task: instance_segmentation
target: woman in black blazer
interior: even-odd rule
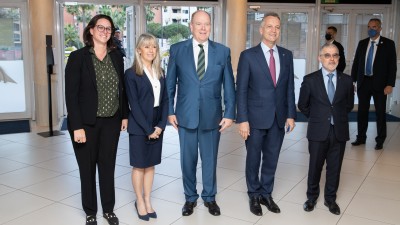
[[[103,215],[111,225],[119,224],[118,217],[113,213],[115,200],[114,175],[118,142],[121,130],[127,130],[128,106],[123,82],[124,70],[123,57],[116,48],[111,38],[114,34],[114,25],[112,19],[105,15],[96,15],[89,22],[83,33],[85,47],[71,53],[65,69],[65,87],[66,103],[68,114],[68,127],[79,168],[81,183],[82,202],[83,208],[87,216],[86,225],[96,225],[97,204],[96,189],[96,165],[98,169],[100,194],[103,211]]]
[[[133,167],[132,172],[132,181],[136,196],[136,200],[135,205],[139,218],[147,221],[151,218],[156,218],[157,214],[152,207],[150,199],[155,170],[154,166],[161,162],[161,158],[163,131],[165,129],[168,110],[168,99],[165,87],[165,79],[160,64],[160,52],[157,40],[152,34],[141,34],[136,45],[135,58],[132,68],[125,71],[125,81],[128,99],[130,108],[128,129],[130,146],[130,163]]]

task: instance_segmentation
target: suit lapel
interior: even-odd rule
[[[197,76],[195,61],[193,49],[193,39],[188,39],[186,45],[186,54],[183,55],[187,56],[187,67],[188,65],[191,69],[188,71],[195,71],[193,72],[192,72],[191,76],[195,76],[197,79],[198,81],[198,74]],[[184,64],[183,66],[185,66]]]
[[[279,81],[282,80],[282,76],[286,76],[287,74],[285,70],[286,70],[286,65],[285,67],[284,62],[286,62],[287,58],[286,60],[286,55],[281,47],[277,46],[278,50],[280,65],[280,71],[277,82],[276,86],[280,85],[279,84]]]
[[[335,93],[333,101],[334,102],[336,101],[338,93],[339,93],[342,91],[343,83],[342,85],[343,80],[342,77],[344,76],[346,76],[341,73],[337,72],[337,78],[335,90]]]
[[[320,91],[324,97],[326,102],[330,103],[330,102],[327,91],[322,71],[322,68],[321,70],[320,68],[319,73],[317,73],[317,82],[318,82],[317,86],[320,90]]]
[[[87,47],[86,46],[87,50],[85,52],[84,61],[86,62],[84,63],[87,67],[89,72],[89,75],[97,91],[97,85],[95,71],[93,62],[92,55],[89,51],[89,48]]]
[[[207,76],[211,76],[208,71],[211,71],[211,68],[214,66],[215,62],[215,55],[217,54],[216,49],[216,47],[213,42],[209,40],[208,43],[208,55],[207,66],[203,80],[207,78]]]
[[[146,85],[149,90],[150,88],[153,97],[154,97],[154,93],[152,88],[153,88],[150,80],[145,72],[143,72],[143,76],[142,76],[144,80],[144,84]]]
[[[362,44],[364,45],[361,48],[361,52],[362,50],[361,54],[362,58],[361,56],[361,61],[364,66],[364,70],[365,69],[365,65],[366,61],[365,63],[366,58],[367,50],[369,42],[370,39],[368,38],[369,39],[365,39],[365,40]]]

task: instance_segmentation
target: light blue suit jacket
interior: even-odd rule
[[[166,80],[169,100],[169,115],[176,115],[179,126],[191,129],[213,129],[218,128],[222,117],[231,119],[235,119],[235,88],[231,62],[230,49],[216,42],[209,41],[208,54],[208,63],[205,75],[200,82],[196,70],[193,49],[193,40],[190,39],[171,46]],[[224,88],[223,97],[225,109],[224,114],[222,111],[222,87]],[[175,98],[174,99],[177,90],[176,103],[176,108],[174,108]]]

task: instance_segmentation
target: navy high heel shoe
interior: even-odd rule
[[[148,214],[144,215],[140,215],[137,207],[137,203],[135,200],[135,207],[137,212],[138,218],[145,221],[149,221],[149,215]]]
[[[151,213],[146,214],[151,218],[155,218],[153,219],[157,218],[157,215],[155,211]]]

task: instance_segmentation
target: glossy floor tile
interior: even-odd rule
[[[152,224],[167,225],[334,225],[400,225],[400,123],[388,123],[388,136],[383,150],[374,151],[375,123],[369,123],[367,144],[355,147],[350,144],[356,137],[356,123],[350,123],[351,139],[346,146],[337,201],[341,209],[341,215],[337,216],[330,213],[324,205],[323,197],[318,198],[316,209],[311,212],[305,212],[302,207],[306,197],[308,165],[308,142],[306,138],[307,123],[297,123],[294,131],[286,135],[282,147],[275,179],[273,197],[281,209],[281,214],[275,214],[268,211],[266,207],[262,205],[263,217],[255,216],[249,210],[245,173],[246,148],[244,142],[237,133],[236,126],[228,129],[221,137],[217,166],[217,194],[216,199],[221,209],[221,216],[217,217],[211,216],[200,198],[192,216],[185,217],[181,216],[181,209],[184,202],[180,157],[179,138],[177,133],[172,127],[168,127],[165,133],[162,157],[162,163],[156,167],[156,172],[152,194],[152,203],[159,217],[146,222],[138,219],[134,205],[135,197],[131,180],[131,167],[129,161],[129,135],[125,132],[121,133],[118,149],[115,176],[116,197],[115,210],[121,225]],[[38,135],[39,130],[27,133],[0,135],[0,225],[30,225],[34,224],[49,225],[77,225],[85,223],[85,215],[81,208],[80,184],[78,168],[69,136],[66,132],[60,136],[45,138]],[[197,174],[197,189],[200,195],[202,189],[201,161],[199,158]],[[102,217],[102,209],[100,203],[97,218],[99,225],[109,224]],[[324,192],[325,168],[322,174],[320,185],[322,196]]]

